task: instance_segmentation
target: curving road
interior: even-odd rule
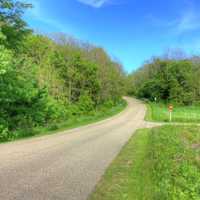
[[[112,118],[101,122],[67,131],[57,134],[29,139],[0,145],[0,199],[3,200],[86,200],[89,194],[100,179],[105,170],[137,128],[152,126],[154,124],[148,124],[143,121],[146,109],[142,103],[134,99],[126,97],[128,104],[127,108],[121,113]]]

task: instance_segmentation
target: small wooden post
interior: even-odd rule
[[[172,120],[172,112],[170,110],[170,123]]]

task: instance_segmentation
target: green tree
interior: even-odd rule
[[[27,28],[27,26],[26,22],[22,19],[22,16],[25,10],[26,9],[31,7],[31,4],[23,3],[21,1],[7,0],[0,0],[0,28],[2,32],[5,36],[7,38],[3,42],[4,45],[9,48],[17,50],[21,45],[21,43],[24,38],[30,31],[31,30]]]
[[[141,98],[147,98],[154,101],[155,97],[159,100],[164,101],[172,101],[181,104],[189,105],[200,101],[199,94],[198,80],[197,75],[199,71],[199,64],[194,65],[191,59],[180,60],[174,59],[153,59],[137,71],[131,75],[132,79],[132,89],[137,96]]]

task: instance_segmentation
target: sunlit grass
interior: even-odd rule
[[[172,121],[175,122],[182,122],[199,123],[200,121],[200,106],[174,106],[174,109],[172,113]],[[146,117],[146,120],[153,121],[160,121],[169,122],[169,116],[168,105],[159,103],[158,104],[154,103],[150,103],[147,105],[148,109]]]
[[[200,200],[200,131],[198,127],[168,126],[158,128],[139,130],[130,140],[108,169],[94,191],[89,198],[89,200],[170,200],[174,199],[187,200]]]

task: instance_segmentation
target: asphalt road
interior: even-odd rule
[[[143,120],[146,108],[142,103],[131,98],[126,98],[128,105],[126,109],[121,113],[110,119],[97,123],[57,134],[46,136],[28,139],[0,145],[0,200],[86,200],[88,196],[102,176],[105,170],[137,128],[152,126],[154,124],[148,124]]]

